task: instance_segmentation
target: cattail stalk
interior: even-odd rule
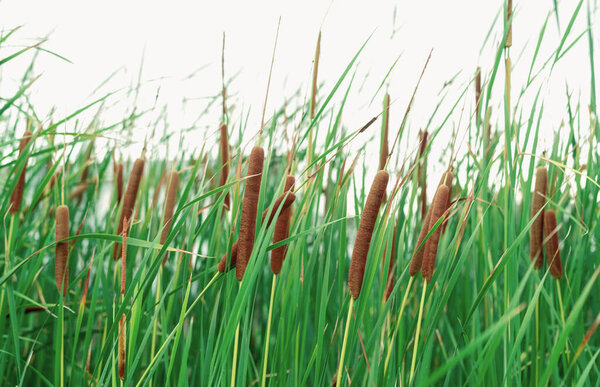
[[[379,170],[384,170],[387,163],[387,159],[389,154],[388,140],[389,122],[389,117],[390,97],[388,93],[385,94],[383,105],[384,112],[382,126],[382,135],[380,147],[380,151]]]
[[[316,103],[317,83],[318,70],[320,55],[321,35],[321,31],[319,31],[315,53],[313,72],[312,81],[312,86],[310,108],[310,118],[312,122],[315,116]],[[311,165],[312,161],[313,151],[313,129],[312,126],[309,130],[308,137],[307,160],[307,165]]]
[[[220,185],[222,186],[226,184],[229,173],[229,151],[228,138],[227,125],[223,122],[220,128],[220,139],[221,161],[222,165],[220,177]],[[229,210],[230,202],[229,193],[226,193],[224,201],[224,208]]]
[[[239,250],[236,265],[236,278],[241,281],[245,273],[252,251],[254,243],[256,225],[257,211],[264,160],[264,152],[263,148],[256,146],[252,150],[249,161],[246,184],[242,205],[240,224],[239,241]]]
[[[58,291],[65,296],[68,289],[68,263],[69,243],[66,241],[60,241],[69,237],[69,210],[66,205],[62,205],[57,208],[56,215],[56,223],[55,238],[56,242],[55,251],[55,280]]]
[[[430,282],[433,274],[441,230],[441,226],[440,224],[427,240],[425,244],[423,256],[422,273],[423,278],[428,282]],[[439,220],[446,210],[449,196],[449,187],[444,184],[438,188],[432,204],[431,217],[429,224],[430,231],[438,220]]]
[[[530,231],[530,257],[536,270],[542,267],[544,258],[542,249],[543,245],[543,237],[544,221],[543,221],[545,214],[543,208],[545,204],[546,191],[547,187],[547,171],[546,167],[537,167],[536,174],[535,187],[532,196],[531,218],[537,216],[533,222]]]
[[[124,380],[125,372],[126,350],[126,315],[122,314],[119,324],[118,352],[118,373],[121,380]]]
[[[384,171],[379,171],[375,177],[369,192],[361,217],[356,237],[350,265],[348,281],[351,295],[353,299],[357,299],[360,295],[368,253],[378,214],[389,179],[389,174]]]
[[[144,159],[139,158],[135,161],[130,174],[127,186],[123,200],[123,205],[119,221],[117,234],[120,235],[123,231],[123,219],[129,219],[131,224],[131,221],[134,207],[139,188],[140,182],[143,174],[144,164]],[[117,260],[119,248],[119,243],[115,242],[113,253],[113,259]]]
[[[557,223],[555,211],[549,210],[544,213],[543,221],[545,238],[546,259],[548,263],[550,274],[556,279],[562,279],[562,268],[560,256]]]
[[[279,216],[276,221],[273,237],[273,244],[277,243],[288,238],[290,229],[290,223],[292,215],[292,210],[290,206],[286,208],[282,209]],[[280,273],[282,264],[285,259],[288,245],[283,245],[272,250],[271,255],[271,266],[272,272],[276,275]],[[290,192],[294,189],[295,179],[293,176],[289,175],[286,179],[284,187],[284,196],[287,192],[287,197],[293,197],[294,193]]]
[[[27,159],[26,158],[22,169],[16,184],[11,195],[10,200],[9,214],[14,215],[19,211],[21,207],[24,188],[27,163]],[[24,151],[30,141],[32,136],[32,131],[26,130],[23,137],[21,139],[19,145],[19,157]]]
[[[169,176],[167,188],[167,195],[164,209],[163,226],[160,241],[161,245],[165,243],[170,230],[172,224],[173,218],[174,209],[177,197],[177,190],[179,179],[178,172],[172,171]],[[163,259],[162,265],[165,264],[168,256],[168,252],[165,252],[165,255]]]

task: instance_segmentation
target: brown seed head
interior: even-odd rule
[[[422,268],[422,277],[428,282],[430,282],[433,274],[441,231],[441,227],[437,227],[425,243]],[[435,224],[441,217],[447,209],[447,205],[449,194],[449,187],[443,184],[438,188],[432,204],[431,213],[431,218],[429,224],[429,230],[431,230]]]
[[[132,168],[123,200],[123,205],[118,225],[118,230],[117,234],[121,235],[123,228],[123,219],[127,218],[130,220],[129,224],[131,224],[133,210],[138,192],[141,179],[143,174],[144,164],[144,159],[139,158],[135,162]],[[119,243],[116,241],[113,252],[113,260],[118,258]]]
[[[55,280],[58,291],[64,295],[67,293],[68,285],[68,261],[69,243],[66,241],[58,242],[69,237],[69,208],[65,205],[60,205],[56,211],[56,222],[55,239],[56,243],[55,248]]]
[[[277,219],[275,226],[273,238],[273,244],[277,243],[288,238],[289,236],[290,223],[292,215],[291,202],[289,207],[282,209],[280,215]],[[283,245],[272,250],[271,255],[271,266],[272,272],[276,275],[280,273],[283,261],[285,260],[288,246],[287,245]],[[292,196],[295,195],[291,192],[294,188],[295,180],[294,176],[288,175],[285,182],[284,191],[284,195]]]
[[[125,314],[122,314],[119,324],[119,328],[120,334],[119,332],[118,347],[118,373],[121,380],[123,380],[125,375],[126,348],[126,318]]]
[[[542,249],[543,241],[543,219],[546,212],[541,209],[544,208],[547,185],[547,171],[546,167],[539,167],[536,171],[535,187],[532,194],[532,202],[531,215],[532,219],[540,210],[542,210],[533,223],[530,230],[530,256],[531,260],[534,264],[535,269],[539,269],[542,267],[544,258]]]
[[[379,171],[376,176],[370,189],[361,217],[356,237],[350,265],[348,281],[351,295],[355,300],[359,297],[361,291],[367,257],[378,214],[389,179],[389,174],[384,171]]]
[[[176,171],[172,171],[169,177],[167,189],[167,196],[165,204],[163,222],[163,228],[161,234],[160,243],[164,244],[166,240],[170,230],[172,224],[174,209],[177,197],[177,188],[179,180],[178,174]],[[168,252],[166,252],[162,263],[164,265],[168,256]]]
[[[10,200],[9,214],[14,215],[20,210],[21,206],[24,189],[26,171],[27,163],[27,159],[26,159],[16,184],[11,195]],[[28,129],[24,134],[20,141],[19,148],[19,156],[23,153],[30,140],[31,140],[32,134]]]
[[[227,254],[224,255],[219,263],[218,267],[218,271],[222,273],[228,271],[236,266],[236,263],[238,255],[238,242],[236,241],[232,246],[230,263],[228,267],[227,264]]]
[[[555,279],[561,279],[562,275],[562,267],[561,263],[556,215],[553,210],[547,210],[544,214],[544,228],[545,240],[546,256],[549,267],[550,273]]]

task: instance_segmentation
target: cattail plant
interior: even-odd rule
[[[56,211],[56,222],[55,239],[56,243],[55,248],[55,280],[58,291],[64,295],[66,295],[68,287],[68,265],[69,243],[66,241],[60,241],[69,237],[69,208],[65,205],[60,205]]]
[[[11,195],[10,200],[9,214],[14,215],[19,211],[21,207],[24,188],[26,171],[27,163],[27,159],[26,159],[16,184]],[[32,131],[26,130],[23,137],[21,139],[19,145],[19,155],[21,155],[25,150],[32,136]]]
[[[123,231],[123,221],[125,218],[130,219],[130,224],[132,218],[133,210],[138,192],[141,179],[143,174],[144,164],[144,159],[140,158],[135,161],[130,174],[127,186],[123,200],[123,204],[119,221],[117,234],[120,235]],[[117,260],[119,247],[119,243],[115,242],[113,253],[113,259]]]
[[[125,374],[126,348],[126,315],[123,313],[120,319],[119,324],[118,352],[118,370],[119,378],[123,381]]]
[[[241,281],[245,273],[252,251],[254,243],[256,225],[257,211],[264,160],[264,149],[256,145],[252,150],[249,161],[246,184],[242,205],[240,224],[239,241],[239,249],[236,264],[236,278]]]
[[[282,209],[279,216],[276,221],[273,237],[273,244],[277,243],[288,238],[289,234],[290,222],[292,214],[292,210],[290,206]],[[283,245],[272,250],[271,255],[271,268],[273,273],[277,275],[280,272],[282,264],[286,256],[287,250],[287,245]],[[284,194],[295,199],[294,194],[290,191],[293,191],[295,182],[294,176],[288,175],[284,185]]]
[[[164,208],[163,227],[161,234],[160,241],[161,245],[165,243],[171,227],[172,223],[175,204],[177,197],[177,188],[179,180],[178,172],[172,171],[169,176],[168,180],[167,191],[167,195],[165,204]],[[165,252],[165,255],[163,259],[162,264],[163,266],[165,264],[168,256],[168,252]]]
[[[226,184],[229,173],[229,149],[228,140],[227,125],[223,122],[220,128],[220,139],[221,161],[222,165],[220,177],[220,185],[222,186]],[[230,204],[229,193],[226,194],[224,201],[224,208],[229,209]]]
[[[530,257],[536,269],[540,269],[542,267],[544,258],[542,249],[543,245],[543,240],[544,218],[545,214],[543,208],[545,204],[545,200],[547,185],[547,168],[542,166],[537,168],[536,173],[535,187],[532,196],[531,218],[538,216],[534,220],[530,230]]]
[[[425,244],[423,256],[422,270],[421,270],[423,278],[428,282],[430,282],[433,274],[441,230],[441,226],[440,224],[427,240]],[[429,223],[429,229],[431,230],[435,224],[441,217],[447,209],[449,194],[449,187],[443,183],[437,190],[431,208],[431,217]]]
[[[557,223],[555,211],[549,210],[544,212],[543,223],[545,238],[546,257],[550,273],[555,279],[561,279],[562,275],[562,268],[560,256]]]
[[[350,291],[352,298],[356,300],[360,295],[364,274],[367,257],[378,214],[389,179],[389,174],[384,171],[379,171],[375,177],[368,195],[359,224],[351,260],[348,279]]]

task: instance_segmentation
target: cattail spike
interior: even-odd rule
[[[273,237],[273,244],[277,243],[288,238],[289,236],[290,223],[292,215],[292,210],[290,206],[286,208],[282,209],[276,222]],[[280,273],[283,262],[285,259],[288,245],[283,245],[272,250],[271,255],[271,266],[272,272],[276,275]],[[288,175],[284,185],[284,195],[293,196],[295,200],[295,195],[291,192],[294,188],[295,180],[294,176]]]
[[[10,200],[9,214],[14,215],[19,211],[21,207],[24,188],[26,171],[27,163],[27,159],[26,159],[16,184],[11,195]],[[19,145],[19,155],[21,155],[24,151],[32,137],[32,131],[26,130],[23,137],[21,139]]]
[[[270,226],[276,214],[281,206],[281,210],[279,216],[280,217],[286,209],[292,205],[296,198],[296,197],[292,192],[287,193],[285,192],[277,198],[271,210],[270,207],[263,211],[262,217],[261,224],[264,224],[267,220],[266,227]]]
[[[556,216],[555,211],[549,210],[544,212],[544,216],[543,221],[545,238],[546,258],[549,266],[550,274],[556,279],[562,279],[562,267],[561,263]]]
[[[230,263],[228,267],[227,264],[227,254],[225,254],[221,260],[218,265],[218,271],[222,273],[228,271],[236,266],[237,259],[238,255],[238,242],[236,241],[232,246]]]
[[[144,164],[144,159],[139,158],[135,162],[132,168],[123,200],[123,205],[118,225],[118,230],[117,234],[120,235],[123,231],[123,219],[128,218],[131,225],[133,210],[138,192],[141,179],[143,174]],[[115,242],[113,253],[113,259],[118,259],[119,243]]]
[[[423,256],[422,273],[423,278],[428,282],[430,282],[433,275],[441,231],[441,227],[438,226],[425,243]],[[438,220],[439,220],[446,210],[449,196],[449,187],[443,183],[438,189],[431,207],[431,218],[429,222],[429,229],[430,231]]]
[[[172,224],[173,218],[174,209],[177,197],[177,188],[179,180],[178,172],[172,171],[169,176],[167,190],[167,195],[164,209],[163,226],[160,241],[161,245],[165,243],[170,230]],[[165,255],[163,259],[162,265],[165,264],[168,256],[168,252],[165,252]]]
[[[122,313],[119,323],[119,327],[118,350],[118,370],[119,378],[123,381],[125,374],[126,348],[126,315]]]
[[[355,301],[359,296],[361,291],[367,257],[378,214],[389,179],[389,174],[384,171],[379,171],[376,176],[370,189],[361,217],[356,237],[350,265],[348,281],[351,295]]]
[[[236,278],[241,281],[245,273],[252,251],[254,243],[256,225],[257,211],[264,160],[264,149],[256,145],[252,150],[249,161],[246,183],[242,206],[240,222],[239,243],[239,250],[236,265]]]
[[[60,205],[56,211],[56,222],[55,239],[56,243],[55,250],[55,279],[58,291],[64,295],[66,295],[68,288],[68,263],[69,243],[66,241],[58,242],[69,237],[69,208],[65,205]]]
[[[532,218],[539,212],[540,212],[536,219],[534,220],[530,230],[530,256],[531,260],[534,264],[535,269],[539,269],[542,267],[544,258],[542,249],[543,245],[544,212],[543,208],[545,204],[546,191],[547,187],[547,171],[546,167],[537,167],[536,174],[535,187],[532,196],[531,218]]]

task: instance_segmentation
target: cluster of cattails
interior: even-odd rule
[[[176,201],[177,195],[177,188],[179,181],[179,176],[177,171],[172,171],[169,176],[168,180],[166,198],[164,209],[163,224],[163,228],[161,233],[160,242],[162,244],[164,244],[166,240],[170,230],[172,224],[174,209]],[[168,252],[166,252],[162,262],[163,266],[166,262],[168,256]]]
[[[129,224],[131,224],[133,210],[138,192],[141,179],[143,174],[144,164],[145,164],[144,159],[139,158],[135,161],[130,174],[125,193],[118,225],[118,230],[117,234],[121,235],[123,231],[123,220],[128,219],[130,220]],[[118,259],[119,243],[115,242],[113,253],[113,259]]]
[[[10,198],[10,202],[9,213],[12,215],[16,214],[21,208],[23,194],[24,190],[26,170],[27,164],[27,159],[26,159],[16,184],[14,188]],[[31,140],[32,134],[28,129],[24,134],[20,141],[19,148],[19,155],[22,155],[30,140]]]
[[[442,225],[439,225],[426,241],[426,236],[430,233],[433,227],[445,213],[449,208],[451,197],[451,188],[454,175],[450,168],[443,174],[435,194],[432,204],[426,213],[425,217],[410,264],[409,273],[412,277],[417,274],[421,269],[422,277],[429,282],[432,277],[436,259],[440,235],[442,231]]]
[[[366,201],[359,224],[351,259],[348,281],[352,298],[356,300],[360,294],[364,277],[365,267],[373,233],[379,210],[383,201],[389,178],[389,174],[384,171],[379,171],[376,175],[369,192]]]
[[[546,258],[549,266],[550,273],[554,278],[559,279],[562,277],[562,269],[558,239],[556,215],[553,210],[544,210],[547,188],[547,168],[542,166],[537,168],[532,202],[531,215],[533,222],[530,231],[530,258],[536,269],[540,269],[543,265],[544,257],[543,253],[544,241],[545,241]]]

